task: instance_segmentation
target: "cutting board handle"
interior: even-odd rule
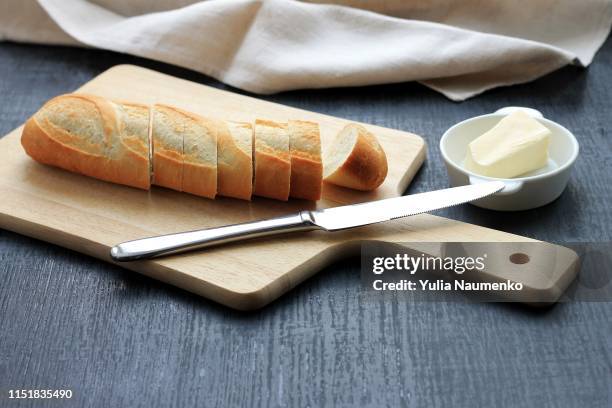
[[[457,242],[425,243],[415,242],[395,243],[414,256],[421,254],[426,256],[457,259],[462,258],[482,258],[485,266],[482,270],[475,270],[460,274],[453,272],[444,272],[446,278],[455,279],[463,279],[481,282],[499,283],[508,281],[522,284],[522,289],[519,291],[503,292],[500,296],[494,295],[491,299],[540,305],[550,304],[559,301],[561,297],[570,284],[576,277],[580,267],[580,260],[578,254],[570,248],[550,243],[538,241],[527,241],[523,242]]]

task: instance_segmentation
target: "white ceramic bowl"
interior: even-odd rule
[[[506,182],[506,188],[498,193],[471,203],[477,206],[488,209],[506,211],[526,210],[542,206],[551,202],[560,196],[567,184],[572,167],[578,155],[579,149],[578,142],[572,133],[564,127],[555,122],[544,118],[540,112],[534,109],[517,107],[508,107],[499,110],[494,113],[468,119],[453,126],[445,132],[440,141],[441,153],[446,165],[448,175],[452,186],[458,186],[477,183],[492,180],[500,180]],[[465,169],[463,165],[469,143],[490,129],[506,115],[517,109],[523,109],[552,132],[549,148],[549,160],[545,167],[526,174],[521,177],[506,179],[501,179],[482,176]]]

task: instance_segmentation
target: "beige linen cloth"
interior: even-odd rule
[[[294,89],[366,85],[417,80],[442,93],[452,100],[463,100],[494,87],[530,81],[568,64],[588,65],[608,35],[612,21],[612,0],[348,0],[303,2],[287,0],[45,0],[0,0],[0,38],[28,42],[90,46],[117,51],[171,63],[205,73],[233,86],[257,93],[271,93]]]

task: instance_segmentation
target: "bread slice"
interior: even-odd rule
[[[254,131],[255,138],[254,147],[254,167],[255,171],[254,184],[254,194],[261,196],[285,201],[288,200],[290,187],[291,164],[289,150],[289,137],[287,133],[287,125],[271,121],[257,119],[255,122]]]
[[[183,134],[183,162],[182,191],[209,198],[215,198],[217,191],[217,137],[219,130],[218,121],[204,118],[197,115],[176,109],[177,112],[180,112],[187,121],[186,128]]]
[[[151,133],[153,149],[153,179],[152,183],[156,185],[173,189],[178,191],[182,191],[183,170],[183,134],[186,130],[188,121],[182,114],[172,107],[158,104],[152,108],[152,126]]]
[[[52,99],[27,121],[22,133],[21,142],[27,154],[37,161],[103,180],[149,190],[150,184],[150,153],[148,140],[149,122],[149,110],[147,106],[129,103],[116,103],[98,96],[79,94],[67,94]]]
[[[386,155],[375,136],[362,126],[358,124],[350,123],[341,130],[332,143],[331,147],[326,152],[324,158],[324,180],[330,183],[359,190],[367,191],[375,189],[382,184],[386,177],[388,169]]]
[[[152,164],[149,138],[150,118],[150,106],[128,102],[112,103],[116,110],[119,135],[119,139],[113,142],[109,157],[116,157],[119,164],[107,167],[107,175],[114,180],[133,180],[135,186],[145,189],[150,189],[151,171]]]
[[[224,196],[237,198],[247,200],[251,199],[253,187],[253,159],[252,155],[253,147],[253,127],[250,123],[220,122],[217,143],[218,173],[217,171],[218,194]]]
[[[217,191],[217,139],[218,129],[217,122],[172,106],[158,104],[153,107],[152,131],[154,172],[153,184],[209,198],[215,198]]]
[[[319,125],[314,122],[292,120],[288,122],[288,132],[290,139],[291,173],[290,190],[290,197],[316,201],[320,199],[321,195],[322,180],[323,168],[321,158],[321,146]]]

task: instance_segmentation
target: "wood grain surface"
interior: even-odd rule
[[[383,406],[610,407],[612,399],[612,304],[576,301],[537,311],[511,305],[458,303],[407,303],[401,296],[373,297],[360,285],[358,259],[340,260],[261,311],[241,314],[180,290],[82,254],[3,230],[0,240],[0,406],[177,406],[223,407],[230,406],[282,407],[293,406]],[[414,193],[448,186],[436,144],[445,129],[463,119],[510,105],[532,106],[576,132],[582,150],[567,191],[555,202],[541,209],[502,214],[466,205],[440,211],[440,215],[547,241],[611,241],[612,170],[609,107],[612,90],[612,43],[609,39],[588,70],[571,67],[529,84],[492,91],[459,105],[419,85],[411,83],[372,87],[292,92],[264,97],[270,101],[381,126],[409,130],[425,137],[430,147],[428,158],[407,192]],[[228,88],[206,77],[174,67],[103,51],[2,44],[0,50],[0,135],[17,127],[49,97],[70,91],[117,63],[134,63],[216,87]],[[74,389],[75,397],[69,401],[8,401],[6,389],[62,387]]]

